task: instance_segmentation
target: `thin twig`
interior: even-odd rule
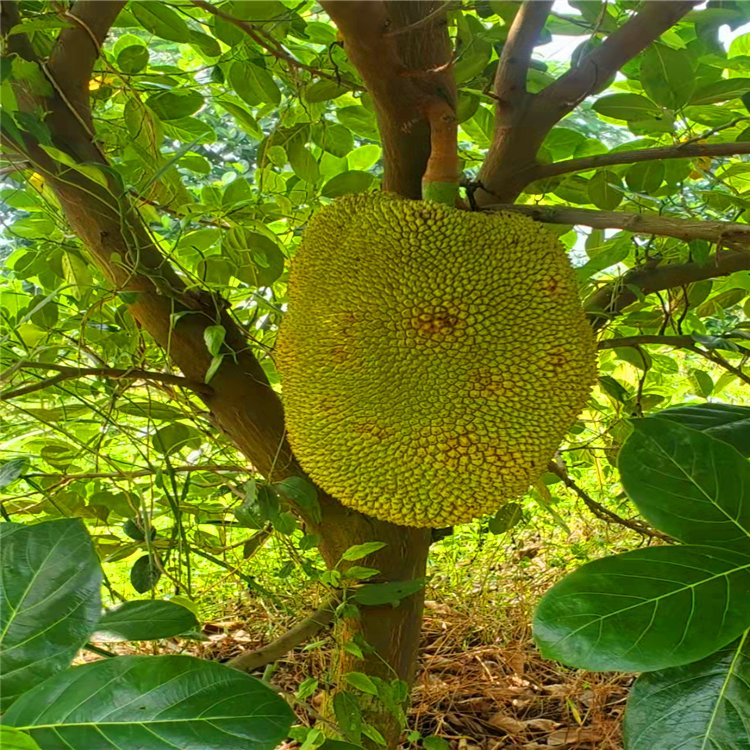
[[[547,469],[560,478],[566,487],[574,492],[584,503],[593,514],[602,520],[616,523],[632,530],[639,534],[653,538],[657,538],[667,542],[674,542],[671,537],[637,520],[623,518],[595,500],[568,475],[567,471],[555,462],[550,462]]]
[[[342,86],[357,91],[365,91],[364,87],[348,80],[343,80],[338,76],[302,62],[285,50],[281,44],[263,34],[256,26],[249,22],[232,15],[205,0],[190,0],[194,5],[232,24],[248,35],[261,47],[274,57],[284,62],[294,70],[304,70],[318,77],[333,81]]]
[[[638,347],[649,344],[660,345],[686,349],[708,360],[726,370],[745,383],[750,385],[750,375],[743,372],[741,368],[734,366],[723,357],[713,350],[701,348],[698,342],[691,336],[644,335],[601,340],[598,345],[599,350],[626,347]],[[750,354],[743,347],[742,351]]]
[[[32,393],[47,388],[65,380],[91,376],[115,379],[139,379],[153,381],[187,388],[203,395],[211,395],[214,391],[209,385],[189,380],[181,376],[138,369],[126,369],[101,367],[97,368],[81,368],[38,362],[22,362],[12,368],[14,372],[19,369],[36,369],[57,371],[58,375],[35,383],[12,390],[0,393],[0,400],[8,400]],[[4,379],[5,374],[1,374],[0,381]]]

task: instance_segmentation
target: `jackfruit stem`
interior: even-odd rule
[[[450,103],[440,98],[437,98],[426,107],[426,113],[430,126],[431,151],[422,182],[422,196],[424,200],[455,206],[458,195],[459,167],[457,140],[457,120],[454,109]]]

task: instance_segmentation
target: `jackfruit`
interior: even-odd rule
[[[431,202],[407,200],[385,193],[348,195],[323,208],[309,223],[291,269],[286,310],[276,350],[290,442],[302,467],[319,486],[351,508],[400,525],[440,527],[476,518],[521,495],[541,475],[569,427],[583,408],[596,375],[594,336],[580,305],[574,275],[560,241],[532,220],[517,213],[472,213]]]

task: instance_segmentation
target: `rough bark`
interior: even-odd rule
[[[27,133],[22,142],[5,143],[43,175],[56,194],[68,222],[111,285],[128,303],[129,311],[190,381],[202,382],[212,359],[202,337],[207,326],[221,324],[226,330],[224,361],[211,380],[211,390],[199,393],[215,421],[250,462],[253,468],[270,480],[277,481],[289,475],[303,475],[286,440],[282,404],[223,301],[215,295],[187,288],[153,241],[138,212],[113,178],[105,187],[79,171],[55,163]],[[68,13],[79,20],[62,33],[48,61],[40,61],[54,92],[43,101],[19,90],[19,101],[30,110],[40,104],[49,114],[47,119],[54,145],[81,163],[100,166],[102,176],[111,174],[107,161],[95,143],[88,100],[82,94],[81,81],[87,81],[95,64],[93,30],[99,45],[115,15],[114,3],[80,2]],[[423,577],[430,540],[430,530],[408,528],[382,522],[350,510],[320,491],[321,519],[317,519],[299,509],[309,531],[321,535],[320,550],[328,566],[334,567],[349,546],[374,541],[386,543],[383,550],[357,562],[381,571],[371,582],[408,580]],[[341,671],[357,670],[388,679],[398,678],[411,683],[415,672],[423,596],[416,593],[395,606],[362,607],[360,616],[341,623],[342,638],[357,634],[373,648],[362,661],[346,656],[337,663]],[[423,119],[385,126],[390,190],[412,196],[429,154],[429,131]],[[397,745],[399,728],[392,716],[373,715],[391,747]],[[5,33],[19,20],[15,3],[4,0],[2,24]],[[14,50],[28,59],[36,59],[24,35],[14,35]],[[407,3],[396,11],[406,18],[421,18],[420,3]],[[400,48],[407,39],[432,38],[427,29],[406,35],[391,45]],[[419,90],[421,85],[404,76],[406,88]],[[424,46],[424,55],[435,54],[430,45]],[[78,57],[70,55],[77,47],[85,51]]]
[[[479,174],[480,189],[474,194],[478,205],[513,202],[533,178],[537,166],[536,155],[550,129],[587,97],[602,90],[619,69],[675,23],[693,7],[694,2],[679,0],[664,2],[653,0],[644,3],[642,10],[609,36],[601,45],[593,50],[566,73],[538,94],[532,95],[527,92],[518,72],[524,70],[532,53],[535,36],[544,24],[543,3],[526,0],[515,20],[509,36],[515,43],[504,48],[499,65],[495,94],[497,100],[495,131],[488,155]],[[510,65],[511,56],[515,64]]]

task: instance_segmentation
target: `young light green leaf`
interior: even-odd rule
[[[204,341],[209,352],[213,356],[219,355],[226,336],[226,329],[221,325],[212,325],[205,328],[203,333]]]
[[[401,600],[418,592],[424,588],[425,583],[424,579],[410,580],[368,584],[362,586],[353,593],[352,599],[359,604],[369,606],[374,606],[390,604],[395,607],[399,604]]]
[[[363,673],[354,671],[356,672],[349,672],[345,674],[345,680],[348,684],[364,693],[375,696],[378,694],[377,688],[375,684],[369,676]]]
[[[385,547],[387,545],[382,542],[369,542],[361,544],[350,546],[342,555],[340,559],[348,561],[354,561],[359,560]]]

